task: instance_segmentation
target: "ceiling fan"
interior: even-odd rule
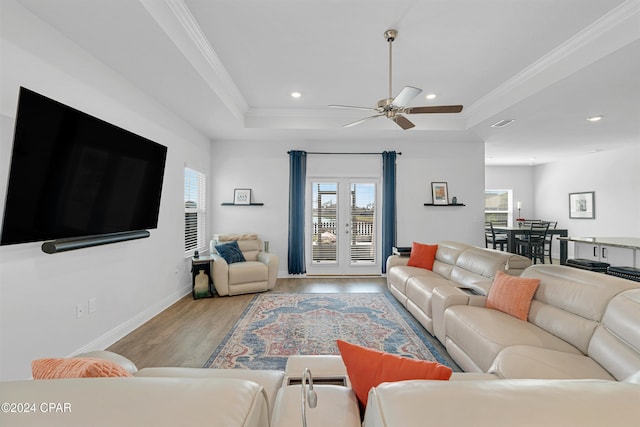
[[[394,98],[392,98],[392,43],[397,38],[398,30],[390,29],[384,32],[384,36],[389,44],[389,97],[385,99],[380,100],[375,108],[350,106],[344,105],[329,105],[329,107],[336,108],[364,110],[367,111],[375,111],[377,114],[367,117],[345,125],[343,127],[351,127],[372,119],[379,117],[385,117],[393,121],[405,130],[409,129],[415,126],[411,121],[403,115],[408,114],[458,113],[464,108],[460,105],[434,106],[408,107],[407,105],[412,99],[423,91],[419,88],[408,86],[404,87],[400,93]]]

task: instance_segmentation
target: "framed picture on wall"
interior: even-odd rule
[[[569,193],[569,217],[573,219],[595,219],[595,192],[583,192],[579,193]]]
[[[449,205],[447,182],[431,182],[433,205]]]
[[[251,202],[251,189],[234,189],[234,204],[239,205],[249,205]]]

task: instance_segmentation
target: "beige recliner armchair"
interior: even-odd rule
[[[232,234],[221,234],[217,236],[218,241],[217,246],[231,244],[236,242],[244,258],[244,261],[228,263],[218,251],[213,240],[210,245],[211,254],[214,259],[213,266],[213,280],[216,291],[220,296],[245,294],[270,290],[275,286],[278,270],[278,259],[277,255],[263,251],[263,243],[255,233],[236,233]]]

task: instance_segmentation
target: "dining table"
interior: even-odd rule
[[[507,251],[513,253],[517,253],[517,236],[529,234],[530,230],[527,226],[513,226],[493,225],[493,229],[497,233],[507,234]],[[568,250],[567,251],[568,246],[567,241],[563,239],[558,239],[560,244],[560,265],[566,265]],[[568,230],[561,228],[549,228],[547,233],[553,236],[556,235],[560,237],[568,237]]]

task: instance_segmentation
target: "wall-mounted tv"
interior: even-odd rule
[[[76,238],[157,228],[167,148],[150,140],[22,87],[19,94],[11,163],[2,226],[1,245],[7,245],[56,239]]]

